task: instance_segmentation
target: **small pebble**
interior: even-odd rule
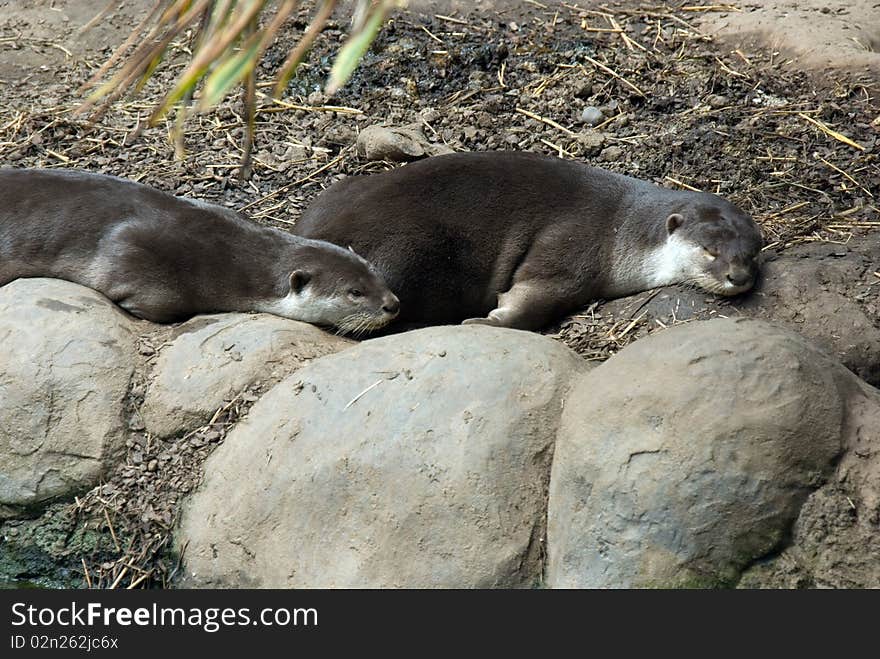
[[[315,91],[310,94],[307,98],[308,104],[314,106],[320,106],[325,104],[327,100],[327,96],[323,92],[319,91]]]
[[[424,108],[419,114],[422,121],[430,123],[436,121],[442,117],[442,113],[437,110],[433,108]]]
[[[591,126],[595,126],[603,122],[605,118],[604,112],[598,108],[594,106],[589,106],[584,108],[581,114],[580,118],[580,122]]]
[[[605,137],[601,132],[590,129],[586,129],[578,134],[577,137],[578,141],[584,150],[585,154],[592,155],[598,153],[601,148],[605,143]]]
[[[729,103],[729,99],[722,95],[712,95],[708,97],[707,102],[710,107],[716,109],[727,106]]]
[[[611,146],[602,150],[600,155],[602,159],[608,162],[614,162],[620,160],[623,155],[624,151],[622,147],[616,146]]]

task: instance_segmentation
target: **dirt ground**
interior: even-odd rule
[[[760,222],[770,251],[782,253],[809,243],[833,245],[879,239],[880,121],[877,3],[780,0],[699,6],[689,2],[555,2],[550,0],[414,2],[383,30],[350,83],[332,100],[319,91],[344,34],[346,15],[340,10],[279,103],[262,97],[258,114],[254,176],[244,184],[237,179],[242,131],[241,105],[236,99],[187,124],[187,159],[175,160],[164,125],[147,129],[135,140],[130,134],[144,122],[163,87],[181,68],[187,44],[182,42],[141,96],[122,100],[93,126],[72,112],[83,98],[77,90],[145,14],[153,0],[117,0],[116,10],[82,32],[105,4],[79,0],[0,0],[0,166],[77,168],[120,175],[173,192],[244,210],[259,222],[290,229],[309,200],[337,178],[392,167],[358,158],[354,145],[359,130],[370,125],[417,126],[431,140],[458,150],[530,150],[580,159],[666,186],[708,190],[728,197]],[[163,583],[175,567],[163,553],[174,516],[167,482],[146,471],[142,464],[176,447],[134,440],[127,464],[78,508],[53,508],[54,519],[81,520],[91,511],[108,520],[138,548],[120,554],[106,538],[91,541],[90,560],[95,583],[113,584],[126,560],[156,571],[142,585]],[[602,359],[655,327],[636,314],[621,318],[598,303],[547,331],[589,359]],[[268,86],[291,40],[301,34],[311,14],[308,2],[264,61],[260,76]],[[219,427],[203,430],[190,454],[182,448],[176,477],[196,466],[233,420],[221,418]],[[81,579],[81,546],[71,545],[54,556],[68,556],[68,583]],[[605,118],[593,128],[580,121],[586,107],[599,107]],[[733,302],[712,307],[723,314]]]
[[[833,80],[837,71],[846,71],[863,80],[877,80],[880,74],[880,4],[874,0],[831,1],[827,0],[753,0],[740,4],[740,11],[708,13],[700,23],[702,29],[733,48],[765,47],[785,58],[791,58],[790,66],[813,71],[818,78]]]

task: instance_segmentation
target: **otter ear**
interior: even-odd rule
[[[670,214],[666,220],[666,224],[667,232],[670,235],[684,223],[684,217],[680,214],[674,213]]]
[[[311,274],[302,270],[295,270],[289,275],[290,290],[298,295],[311,279]]]

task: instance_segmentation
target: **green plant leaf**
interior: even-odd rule
[[[135,86],[135,92],[140,92],[161,62],[165,51],[164,49],[154,58],[153,58]]]
[[[206,80],[197,108],[198,112],[205,112],[219,103],[232,86],[254,72],[258,60],[266,48],[273,40],[278,30],[296,6],[296,0],[285,0],[269,24],[259,30],[255,30],[256,18],[251,26],[245,28],[247,32],[252,32],[239,52],[221,62]]]
[[[243,48],[236,54],[223,60],[207,78],[199,99],[197,110],[203,112],[218,104],[232,87],[241,81],[256,65],[256,61],[260,51],[258,40],[254,40],[251,45]]]
[[[203,39],[202,47],[197,51],[171,91],[160,101],[149,120],[151,125],[155,125],[188,91],[194,87],[212,65],[240,38],[255,17],[265,8],[266,0],[249,0],[246,6],[235,17],[229,17],[223,29],[212,33],[210,39]]]
[[[280,98],[299,65],[311,48],[316,38],[326,24],[333,10],[337,4],[337,0],[324,0],[323,4],[296,46],[291,52],[279,71],[273,90],[273,98]]]
[[[363,29],[350,37],[341,49],[331,69],[330,75],[326,88],[326,93],[331,96],[348,81],[360,61],[375,38],[389,9],[396,3],[392,1],[384,0],[375,7],[370,15],[366,18]]]

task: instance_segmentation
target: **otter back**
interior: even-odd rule
[[[169,322],[201,313],[225,311],[265,311],[322,324],[337,324],[344,316],[356,312],[375,317],[378,327],[391,319],[382,306],[392,306],[392,294],[364,260],[333,245],[292,236],[281,231],[256,225],[229,209],[173,196],[138,183],[114,177],[73,171],[0,169],[0,286],[20,277],[56,277],[94,288],[135,315],[155,322]],[[360,303],[349,300],[348,291],[355,287],[362,293]]]
[[[381,174],[345,179],[327,189],[309,207],[295,227],[296,234],[350,246],[372,262],[401,300],[401,320],[420,323],[480,322],[529,329],[536,328],[599,297],[622,295],[688,280],[720,293],[740,292],[751,285],[756,269],[754,259],[761,247],[760,233],[750,217],[716,195],[665,190],[646,182],[571,161],[527,153],[491,152],[446,155],[427,159]],[[727,278],[736,269],[737,285]]]

